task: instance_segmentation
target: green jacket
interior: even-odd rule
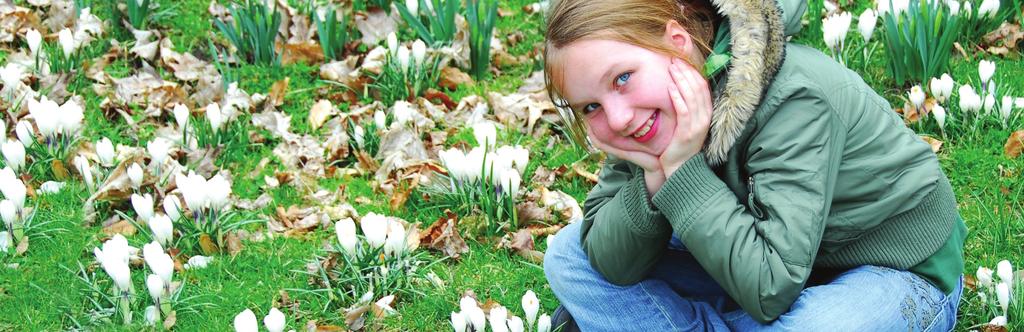
[[[929,266],[925,274],[947,280],[962,273],[962,236],[955,236],[954,230],[963,230],[951,187],[932,151],[858,75],[814,49],[785,42],[780,8],[760,8],[760,1],[715,0],[731,23],[732,43],[730,67],[714,89],[715,101],[711,132],[703,152],[682,165],[652,198],[647,192],[642,169],[628,162],[609,159],[600,174],[600,180],[584,203],[583,245],[594,267],[612,283],[623,285],[641,281],[658,262],[673,231],[699,262],[741,307],[758,321],[767,322],[786,312],[805,286],[813,268],[845,269],[867,264],[914,270],[915,266]],[[939,248],[951,248],[941,252],[951,259],[931,260]]]

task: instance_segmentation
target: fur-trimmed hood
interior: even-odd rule
[[[720,14],[727,18],[731,33],[731,58],[725,77],[725,85],[715,100],[709,139],[706,144],[705,151],[707,162],[713,166],[721,165],[726,159],[729,151],[756,110],[783,61],[786,36],[798,32],[800,28],[800,18],[804,11],[806,5],[803,0],[735,0],[710,0]]]

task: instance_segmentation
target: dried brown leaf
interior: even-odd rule
[[[455,67],[444,67],[441,71],[438,85],[452,91],[457,89],[458,86],[463,85],[471,86],[475,84],[475,82],[472,77],[468,74]]]
[[[200,234],[199,242],[201,250],[204,255],[214,255],[219,252],[219,248],[213,240],[209,234]]]
[[[15,249],[15,254],[16,256],[20,256],[24,254],[28,250],[29,246],[29,237],[26,236],[21,238],[18,244]]]
[[[454,259],[458,259],[460,255],[469,251],[469,247],[464,240],[459,234],[456,228],[458,217],[452,212],[446,209],[445,216],[441,217],[425,230],[419,237],[420,243],[425,244],[427,248],[437,250]]]
[[[319,44],[311,42],[305,42],[301,43],[295,44],[290,43],[283,46],[283,53],[281,56],[281,61],[282,65],[288,65],[300,62],[311,64],[323,62],[324,58],[323,52]]]
[[[1004,50],[1013,50],[1017,49],[1017,45],[1024,39],[1024,31],[1022,31],[1020,25],[1007,22],[1003,22],[1000,27],[988,33],[984,36],[982,38],[983,43],[990,46],[989,50],[995,47],[1000,47]]]
[[[336,110],[331,103],[331,102],[325,99],[321,99],[313,105],[309,112],[308,120],[312,129],[315,130],[319,129],[330,116],[335,114]]]
[[[926,142],[930,145],[932,152],[938,154],[943,144],[943,142],[939,140],[929,136],[921,135],[920,137]]]
[[[234,256],[238,254],[243,248],[243,245],[240,238],[238,234],[233,232],[226,235],[226,249],[229,255]]]
[[[355,25],[361,34],[361,42],[365,45],[376,45],[379,41],[384,40],[389,33],[393,32],[397,32],[398,23],[403,21],[399,15],[398,11],[392,11],[391,16],[383,10],[378,8],[374,8],[365,13],[358,12],[354,14]]]
[[[271,86],[270,91],[267,97],[267,101],[272,105],[276,106],[280,106],[284,103],[284,99],[286,95],[289,85],[290,81],[290,77],[286,77],[285,79],[277,81]]]
[[[176,323],[176,311],[172,310],[164,318],[162,326],[163,326],[164,330],[170,330]]]
[[[1008,332],[1009,330],[1004,326],[988,324],[984,324],[986,325],[981,326],[981,332]]]
[[[1019,157],[1024,149],[1024,130],[1019,130],[1010,134],[1004,147],[1004,151],[1008,157],[1015,158]]]

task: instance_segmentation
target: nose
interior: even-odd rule
[[[626,132],[629,128],[629,124],[633,116],[633,111],[628,104],[616,98],[611,98],[602,104],[609,128],[622,135],[627,135],[632,134]]]

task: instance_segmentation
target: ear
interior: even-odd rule
[[[665,41],[681,55],[685,57],[692,57],[694,51],[696,51],[693,41],[690,35],[675,19],[667,21],[665,31]]]

